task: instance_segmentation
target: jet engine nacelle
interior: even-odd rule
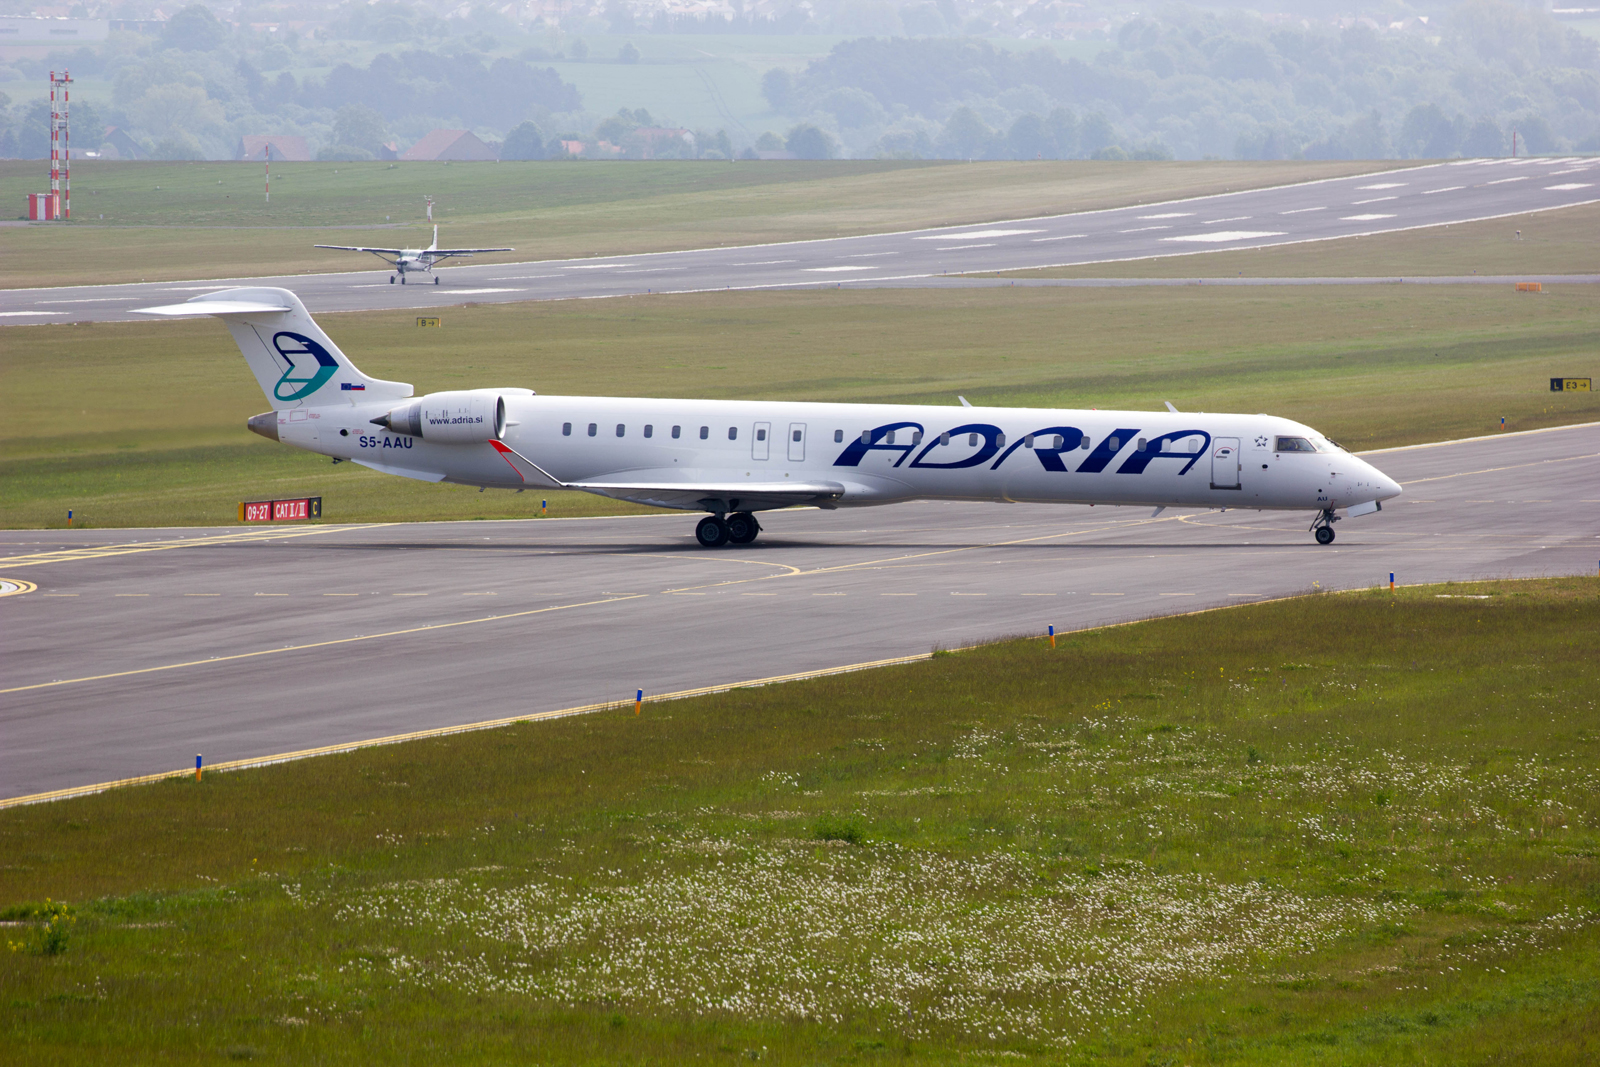
[[[431,442],[479,444],[502,439],[507,425],[506,398],[499,390],[467,390],[433,393],[398,407],[371,422],[399,434],[418,437]]]

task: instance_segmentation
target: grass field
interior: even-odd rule
[[[1426,276],[1586,274],[1600,273],[1600,253],[1591,237],[1600,227],[1600,203],[1451,226],[1430,227],[1373,236],[1252,250],[1211,253],[1006,273],[1007,277],[1181,278],[1198,277],[1413,277]]]
[[[365,255],[315,250],[315,243],[425,245],[424,196],[434,195],[442,242],[457,247],[511,246],[518,250],[498,257],[515,261],[817,238],[1093,209],[1406,166],[1401,162],[1055,162],[979,163],[858,161],[788,162],[283,163],[273,165],[271,206],[264,203],[262,164],[232,162],[176,163],[80,161],[75,165],[71,224],[35,224],[5,229],[9,263],[27,266],[0,273],[0,287],[19,287],[368,270],[378,261]],[[0,202],[24,206],[26,193],[41,191],[45,171],[38,161],[0,161]]]
[[[444,331],[415,329],[412,315],[374,313],[323,316],[324,326],[364,371],[431,390],[477,386],[527,386],[545,393],[951,403],[959,393],[980,404],[1157,409],[1168,399],[1184,410],[1267,411],[1303,420],[1357,449],[1491,433],[1503,414],[1513,430],[1600,419],[1600,394],[1549,394],[1550,375],[1600,375],[1600,295],[1590,286],[1558,286],[1536,296],[1479,287],[1389,288],[768,292],[497,305],[446,310]],[[230,339],[216,322],[7,327],[0,379],[12,415],[0,429],[0,526],[63,526],[68,508],[96,527],[230,523],[240,500],[319,493],[330,521],[525,516],[537,513],[538,498],[408,482],[291,450],[248,434],[243,422],[267,404]],[[553,515],[613,513],[627,507],[598,497],[562,494],[551,498]]]
[[[1600,782],[1600,676],[1589,640],[1600,627],[1600,589],[1593,578],[1445,586],[1310,597],[1069,635],[1054,652],[1040,639],[1005,642],[894,668],[534,724],[0,811],[0,916],[20,923],[0,931],[0,1060],[10,1062],[629,1063],[766,1060],[778,1063],[972,1062],[998,1058],[1060,1064],[1587,1064],[1600,1055]]]

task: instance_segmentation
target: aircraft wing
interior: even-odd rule
[[[725,510],[753,510],[804,504],[830,507],[846,493],[847,487],[841,483],[823,480],[766,477],[760,480],[727,476],[728,472],[665,470],[639,470],[614,476],[567,482],[559,480],[515,450],[499,441],[488,442],[530,487],[576,490],[662,507],[700,511],[709,502],[722,505]]]
[[[398,256],[402,254],[404,250],[400,249],[357,246],[335,246],[318,244],[313,247],[324,249],[353,251],[392,255]]]
[[[437,257],[454,256],[467,256],[479,253],[502,252],[514,251],[514,248],[478,248],[476,249],[428,249],[422,250],[427,254]]]

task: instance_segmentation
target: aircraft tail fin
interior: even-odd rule
[[[436,223],[433,227],[433,239],[429,250],[436,250],[438,245],[438,227]]]
[[[280,288],[237,288],[201,295],[181,304],[143,309],[139,313],[171,318],[214,316],[224,320],[246,361],[275,410],[405,398],[414,395],[411,384],[371,378],[359,370],[315,322],[295,293]]]

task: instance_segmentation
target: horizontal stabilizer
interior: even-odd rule
[[[235,300],[225,301],[190,302],[143,309],[134,309],[135,313],[171,317],[195,317],[231,315],[287,313],[295,309],[288,306],[260,302]]]

